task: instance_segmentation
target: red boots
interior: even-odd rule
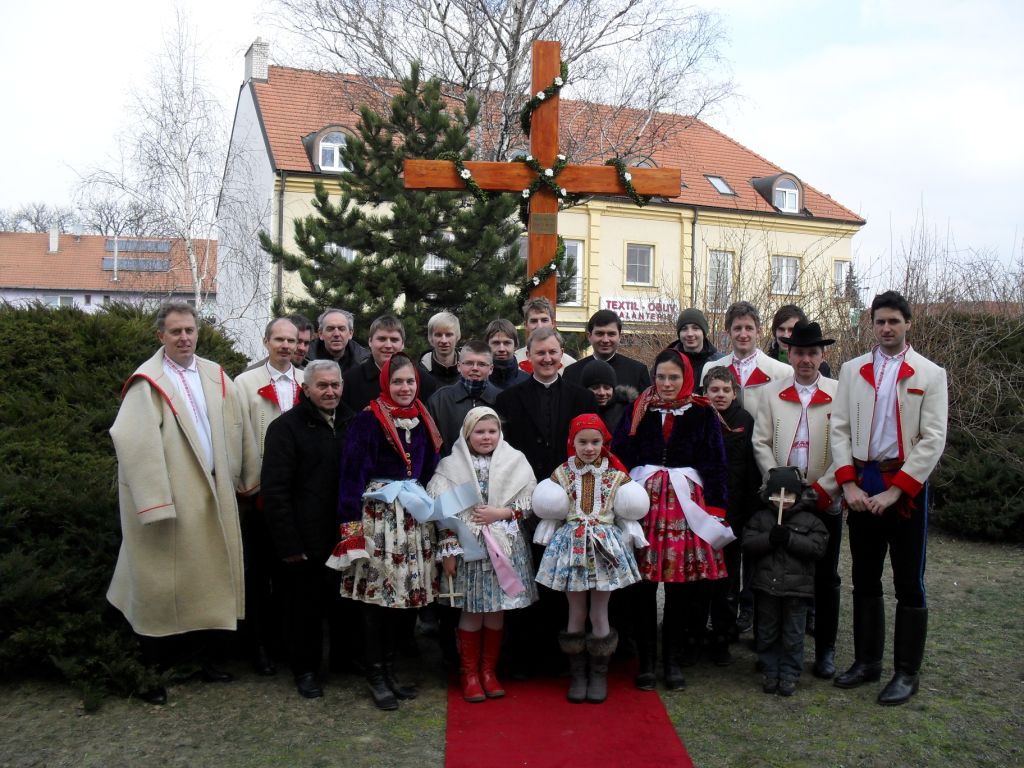
[[[464,699],[469,702],[476,703],[482,702],[487,698],[499,698],[506,694],[496,675],[496,667],[500,654],[504,630],[485,628],[481,631],[458,630],[460,661],[460,683]]]

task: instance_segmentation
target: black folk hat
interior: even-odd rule
[[[835,343],[835,339],[830,339],[822,338],[822,332],[819,323],[815,322],[798,322],[793,328],[789,338],[782,341],[787,345],[793,347],[804,347],[827,346]]]

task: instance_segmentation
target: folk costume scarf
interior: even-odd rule
[[[380,394],[369,406],[385,433],[389,442],[406,464],[407,470],[411,471],[412,463],[399,435],[397,419],[419,419],[426,427],[435,451],[440,451],[443,441],[437,428],[422,402],[418,398],[420,387],[420,377],[416,366],[406,357],[400,355],[397,370],[407,366],[411,367],[415,376],[416,388],[414,399],[409,406],[401,406],[391,398],[390,385],[394,357],[389,359],[381,369],[379,376]]]
[[[629,436],[635,436],[638,428],[643,418],[649,410],[661,411],[666,415],[663,424],[663,435],[666,441],[671,433],[675,415],[694,402],[703,403],[704,399],[693,396],[694,376],[692,367],[687,357],[676,349],[669,348],[665,351],[671,351],[678,355],[683,373],[683,383],[674,400],[668,401],[662,399],[658,392],[656,382],[639,395],[633,406],[630,425]]]
[[[609,467],[628,474],[628,471],[618,458],[610,450],[612,437],[603,421],[597,414],[589,413],[574,417],[570,423],[570,431],[567,443],[567,453],[570,460],[576,456],[574,442],[579,432],[588,429],[596,430],[601,434],[602,440],[601,456],[608,459]]]

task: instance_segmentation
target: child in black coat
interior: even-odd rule
[[[756,559],[753,574],[753,588],[756,594],[757,625],[756,629],[758,654],[764,676],[762,686],[764,692],[792,696],[803,666],[803,641],[808,603],[814,596],[815,561],[823,557],[828,537],[826,529],[815,513],[817,496],[804,480],[797,467],[776,467],[768,471],[761,498],[769,507],[756,513],[745,529],[742,549]]]

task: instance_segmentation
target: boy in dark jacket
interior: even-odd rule
[[[803,665],[803,641],[808,602],[814,597],[815,561],[823,556],[828,537],[825,527],[815,514],[817,495],[804,481],[797,467],[775,467],[768,471],[762,493],[762,501],[769,506],[754,515],[744,532],[743,549],[757,560],[754,565],[753,588],[756,594],[757,626],[757,649],[764,676],[762,686],[764,692],[792,696]]]
[[[762,479],[757,468],[752,441],[755,420],[738,402],[739,385],[729,367],[719,366],[709,370],[702,383],[705,395],[718,414],[721,422],[729,473],[726,519],[738,538],[723,549],[729,578],[715,583],[711,607],[711,616],[714,635],[709,656],[718,666],[727,666],[732,660],[728,644],[752,626],[753,596],[751,588],[751,566],[748,558],[744,558],[742,578],[741,573],[741,554],[743,530],[752,515],[760,506],[758,491]]]

